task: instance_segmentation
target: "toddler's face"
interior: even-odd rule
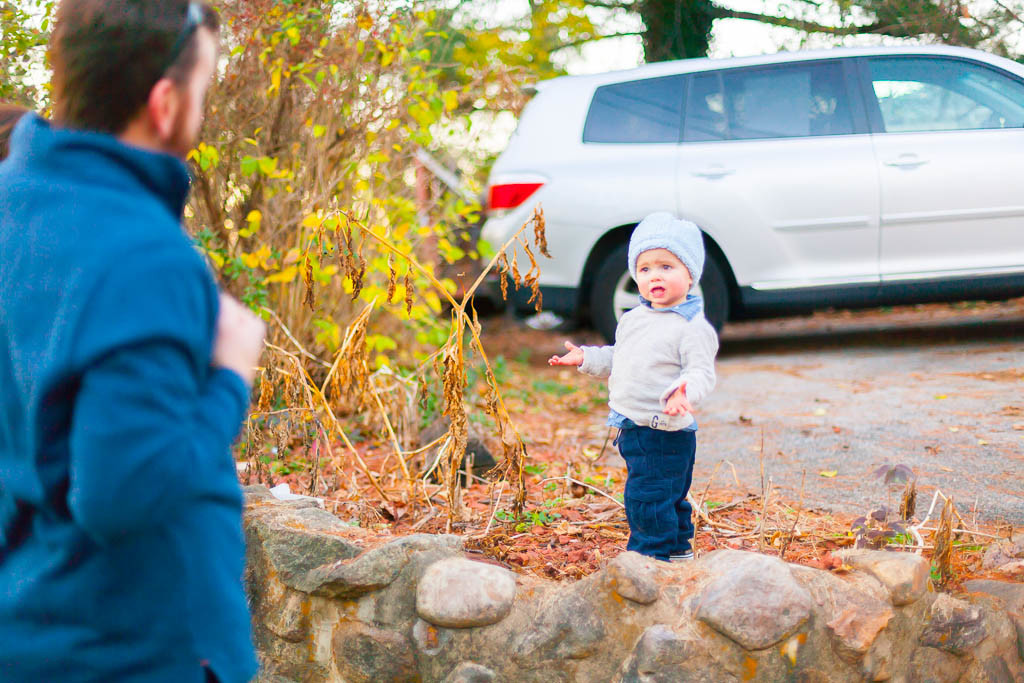
[[[654,308],[670,308],[684,301],[692,283],[690,273],[684,264],[668,249],[659,248],[645,251],[638,256],[636,268],[638,287],[641,295],[650,302]]]

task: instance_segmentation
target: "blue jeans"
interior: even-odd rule
[[[627,465],[627,477],[624,500],[630,535],[626,549],[662,560],[668,560],[670,555],[684,553],[691,550],[694,531],[692,520],[692,506],[685,500],[691,485],[696,445],[696,434],[692,431],[664,431],[639,426],[621,430],[616,440],[619,450]]]

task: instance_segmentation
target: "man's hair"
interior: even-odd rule
[[[18,105],[4,103],[0,103],[0,161],[8,156],[9,152],[9,142],[12,130],[21,117],[30,110]]]
[[[196,63],[198,27],[181,43],[190,4],[198,4],[202,15],[201,26],[215,33],[220,29],[217,16],[206,3],[191,3],[187,0],[62,0],[57,10],[55,26],[50,43],[50,58],[53,69],[53,112],[55,123],[67,127],[118,134],[122,132],[145,104],[153,87],[160,78],[166,76],[179,85],[186,83]]]

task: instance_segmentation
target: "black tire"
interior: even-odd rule
[[[609,343],[613,343],[615,330],[619,316],[614,309],[614,297],[616,288],[624,273],[628,278],[628,243],[618,246],[607,255],[598,268],[595,274],[590,295],[590,315],[593,326]]]
[[[728,320],[730,300],[728,284],[722,268],[716,257],[709,253],[706,257],[704,267],[700,281],[701,292],[704,300],[704,312],[706,318],[716,331],[720,332],[724,323]]]
[[[616,290],[623,277],[629,278],[627,262],[628,254],[628,244],[622,244],[608,254],[597,270],[590,293],[590,305],[591,321],[595,329],[602,334],[609,343],[613,343],[615,330],[620,313],[616,311],[614,303]],[[722,269],[713,255],[707,254],[700,283],[701,291],[704,301],[705,316],[716,331],[720,331],[723,324],[728,319],[729,307],[729,288]]]

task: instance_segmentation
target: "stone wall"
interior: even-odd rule
[[[498,565],[469,558],[457,536],[412,535],[365,551],[350,539],[350,527],[310,501],[277,502],[262,486],[248,488],[245,527],[248,544],[247,580],[264,683],[339,681],[551,682],[556,681],[1024,681],[1024,583],[970,581],[972,593],[954,597],[931,589],[926,559],[907,553],[859,551],[844,554],[848,572],[828,572],[785,563],[773,557],[733,550],[718,550],[690,563],[668,565],[629,552],[612,559],[603,570],[575,583],[556,583],[513,573]]]

